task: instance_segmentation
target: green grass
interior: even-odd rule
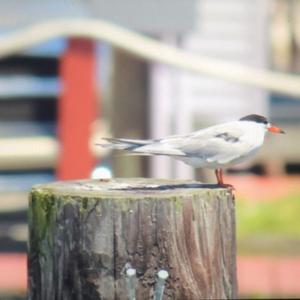
[[[294,194],[287,197],[271,201],[252,202],[238,199],[236,200],[237,210],[237,228],[238,250],[243,253],[258,253],[300,255],[300,194]]]

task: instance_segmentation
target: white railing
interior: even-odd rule
[[[178,68],[198,73],[216,77],[233,82],[267,89],[271,91],[282,93],[293,96],[300,96],[300,76],[292,75],[256,68],[233,62],[212,58],[206,56],[193,54],[165,44],[156,40],[101,20],[83,19],[66,19],[64,20],[55,20],[36,24],[19,30],[2,37],[0,40],[0,58],[20,52],[53,38],[62,37],[84,37],[103,41],[123,50],[150,61],[166,64]]]

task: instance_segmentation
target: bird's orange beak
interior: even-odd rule
[[[277,126],[273,124],[269,123],[267,129],[268,127],[268,131],[272,133],[276,133],[285,134],[285,133],[282,129]]]

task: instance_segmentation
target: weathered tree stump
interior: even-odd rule
[[[34,187],[31,193],[29,211],[29,299],[33,300],[120,299],[128,299],[125,279],[122,271],[126,263],[130,263],[137,273],[137,300],[152,299],[154,291],[156,273],[161,269],[167,270],[170,275],[167,280],[163,299],[186,299],[190,300],[209,299],[232,299],[236,297],[237,286],[236,279],[236,256],[234,200],[230,191],[211,185],[202,185],[196,182],[147,179],[117,179],[107,182],[96,180],[51,183]]]

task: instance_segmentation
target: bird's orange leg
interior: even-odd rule
[[[229,184],[225,184],[223,178],[223,170],[221,169],[216,169],[215,172],[215,174],[217,178],[218,185],[222,186],[223,187],[229,188],[233,190],[234,190],[234,187],[233,186]]]
[[[223,185],[224,184],[223,179],[223,174],[222,169],[216,169],[215,172],[216,178],[217,176],[217,181],[219,185]]]

